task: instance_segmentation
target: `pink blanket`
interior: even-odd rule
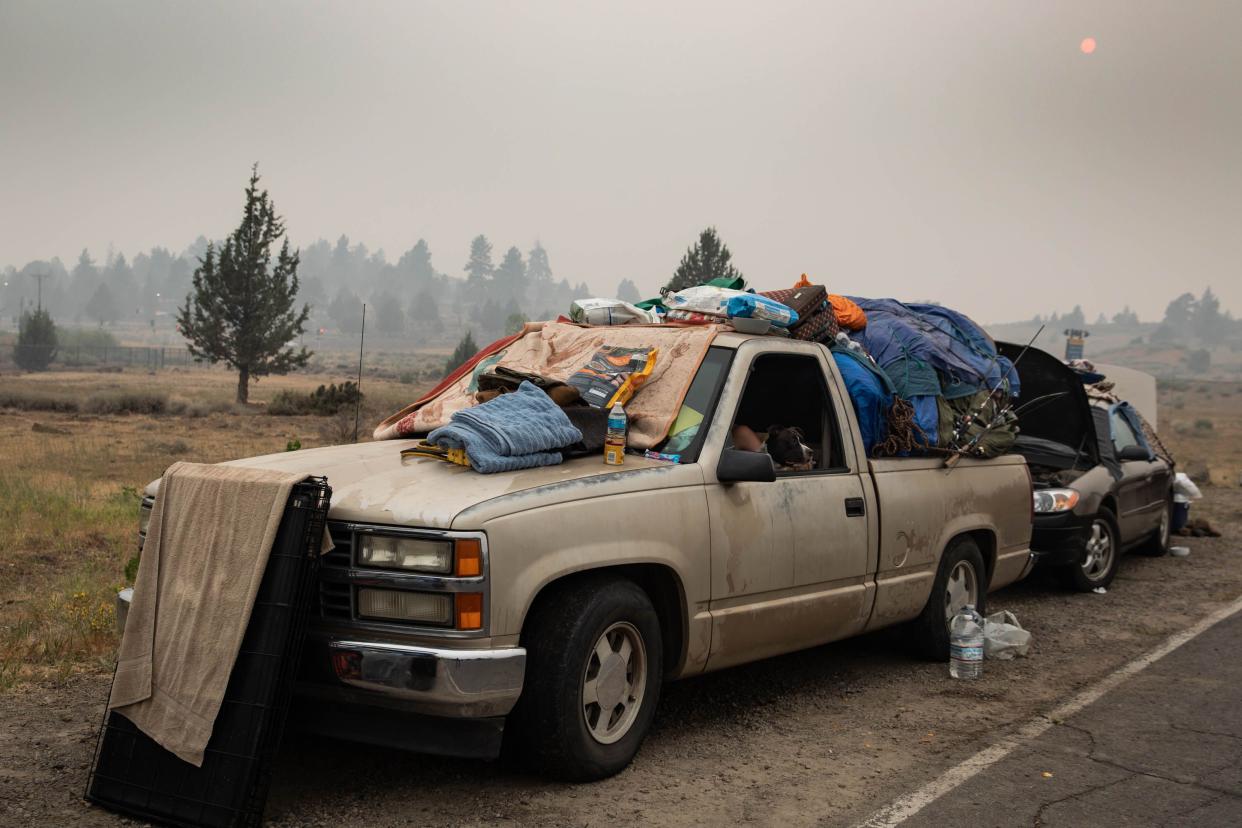
[[[597,350],[606,346],[659,349],[655,366],[651,376],[626,407],[630,424],[629,445],[641,449],[650,448],[664,438],[676,417],[691,382],[719,327],[714,325],[698,326],[638,325],[587,327],[565,322],[549,322],[529,329],[505,349],[497,365],[562,381],[583,367]],[[422,405],[409,407],[382,422],[374,433],[375,439],[394,439],[424,434],[448,422],[453,413],[477,404],[471,391],[472,372],[467,372]]]

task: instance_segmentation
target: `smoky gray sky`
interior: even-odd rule
[[[472,235],[486,233],[500,253],[542,239],[556,274],[608,295],[628,276],[647,294],[663,283],[701,227],[715,224],[753,286],[786,287],[804,270],[836,292],[944,301],[984,321],[1010,320],[1082,304],[1090,317],[1128,303],[1144,318],[1158,318],[1174,293],[1211,285],[1235,314],[1242,308],[1242,2],[664,3],[318,3],[62,2],[0,0],[0,265],[59,255],[69,266],[85,244],[101,259],[110,243],[128,256],[157,244],[179,250],[200,234],[222,238],[239,220],[242,186],[255,160],[297,245],[344,233],[393,259],[423,236],[439,270],[460,275]],[[1089,56],[1079,46],[1087,36],[1099,44]]]

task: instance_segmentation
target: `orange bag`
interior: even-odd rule
[[[865,327],[867,323],[865,312],[854,302],[844,296],[829,294],[828,298],[832,306],[837,320],[840,326],[849,330],[858,330]]]

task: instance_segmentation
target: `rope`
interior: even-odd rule
[[[910,453],[927,444],[927,439],[925,434],[915,421],[915,411],[910,402],[894,395],[893,402],[887,414],[888,433],[886,438],[873,447],[872,456],[876,458],[898,456],[904,453]]]

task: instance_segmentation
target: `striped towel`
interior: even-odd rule
[[[515,392],[501,395],[483,404],[453,413],[449,424],[434,430],[427,437],[428,442],[450,449],[464,449],[472,467],[483,474],[559,464],[562,460],[560,449],[583,440],[582,434],[546,393],[529,381],[524,381]]]

